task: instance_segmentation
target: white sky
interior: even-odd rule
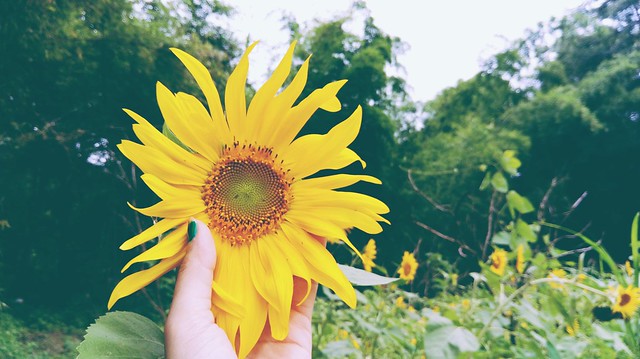
[[[365,2],[377,26],[389,35],[400,37],[410,48],[398,58],[405,71],[401,74],[408,82],[413,99],[420,101],[432,100],[443,89],[453,86],[461,79],[465,80],[477,73],[483,60],[504,49],[513,41],[524,36],[526,29],[534,29],[539,22],[549,20],[552,16],[561,17],[582,4],[585,0],[518,0],[448,1],[370,0]],[[352,5],[352,0],[318,0],[314,1],[274,0],[267,1],[236,0],[226,2],[236,8],[236,14],[227,22],[227,26],[242,43],[247,39],[261,41],[252,54],[249,81],[257,85],[261,84],[274,64],[284,53],[288,44],[288,34],[281,19],[284,14],[290,14],[305,28],[312,26],[314,20],[328,20],[338,16],[347,14]]]

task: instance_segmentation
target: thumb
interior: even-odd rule
[[[213,277],[213,273],[216,263],[216,251],[215,244],[209,229],[204,223],[195,219],[191,219],[188,226],[188,237],[191,241],[187,250],[187,253],[180,267],[175,288],[173,301],[171,307],[171,311],[178,310],[186,310],[197,313],[203,311],[210,312],[211,304],[211,296]]]

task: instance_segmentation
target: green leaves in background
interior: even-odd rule
[[[528,199],[522,196],[515,191],[512,190],[507,193],[506,198],[509,209],[512,217],[515,217],[515,210],[521,214],[525,214],[534,211],[534,207]]]
[[[95,321],[87,330],[84,341],[77,348],[79,354],[77,359],[114,358],[124,358],[151,359],[164,358],[164,336],[162,330],[150,319],[135,313],[118,311],[108,313]]]
[[[480,345],[475,335],[465,328],[454,325],[451,320],[429,310],[427,310],[428,314],[426,315],[428,319],[427,330],[424,337],[424,348],[428,358],[439,359],[449,359],[458,358],[459,354],[465,352],[474,352],[480,349]]]

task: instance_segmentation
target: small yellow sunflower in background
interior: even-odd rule
[[[524,250],[524,246],[521,244],[517,247],[516,266],[516,271],[521,274],[524,272],[525,266]]]
[[[403,309],[407,308],[407,304],[405,302],[403,297],[401,296],[396,299],[395,303],[398,308]]]
[[[629,276],[633,276],[633,271],[634,273],[633,267],[631,265],[630,261],[627,260],[625,263],[625,270],[628,275]]]
[[[619,286],[617,290],[617,294],[614,305],[612,307],[612,311],[621,313],[624,318],[631,317],[637,310],[640,305],[640,288],[636,288],[631,285],[626,288]]]
[[[214,239],[218,255],[212,286],[212,310],[218,324],[226,333],[239,356],[243,358],[251,351],[267,324],[274,339],[283,341],[288,335],[291,306],[301,304],[292,302],[294,276],[304,280],[308,296],[312,280],[329,287],[351,307],[356,305],[356,293],[318,237],[339,239],[360,255],[347,236],[346,230],[355,227],[371,234],[382,232],[379,222],[388,222],[379,215],[388,212],[388,207],[377,199],[358,193],[337,190],[361,181],[380,184],[379,180],[371,176],[340,174],[308,178],[322,170],[339,170],[355,162],[366,163],[348,147],[358,135],[363,110],[358,106],[349,117],[325,134],[313,134],[296,137],[311,116],[319,109],[332,112],[340,110],[341,104],[336,95],[346,81],[336,81],[314,91],[295,105],[307,81],[309,58],[304,62],[287,87],[280,90],[290,74],[295,42],[264,85],[256,92],[247,108],[245,90],[249,64],[248,56],[255,44],[249,47],[228,79],[224,97],[224,107],[209,71],[194,57],[178,49],[171,49],[194,78],[204,94],[208,109],[194,96],[182,92],[174,93],[161,83],[157,83],[157,99],[165,123],[187,150],[168,139],[141,116],[129,110],[125,110],[135,121],[133,129],[142,144],[124,141],[117,147],[144,172],[142,179],[162,200],[147,209],[132,208],[146,216],[164,218],[119,247],[128,250],[160,236],[160,242],[125,264],[124,271],[137,262],[161,260],[150,268],[127,276],[113,290],[108,305],[109,309],[121,298],[130,295],[179,265],[186,253],[188,220],[193,217],[207,223]]]
[[[494,250],[494,251],[490,256],[490,270],[494,273],[500,276],[504,275],[506,269],[507,263],[507,252],[504,250],[499,248]]]
[[[363,251],[362,256],[363,266],[366,271],[371,272],[372,268],[376,266],[374,262],[376,258],[377,254],[377,249],[375,241],[376,240],[370,239],[366,245]]]
[[[580,325],[578,319],[576,318],[573,323],[574,324],[566,324],[566,331],[569,335],[573,337],[576,336],[580,328]]]
[[[557,278],[561,279],[566,278],[566,274],[568,273],[562,269],[553,269],[548,276],[548,278]],[[549,282],[549,284],[552,288],[556,288],[556,289],[565,287],[564,286],[564,284],[551,281],[553,282]]]
[[[397,272],[400,276],[400,278],[406,280],[410,282],[414,280],[418,265],[417,261],[414,256],[412,252],[405,251],[403,255],[402,261],[399,268]]]

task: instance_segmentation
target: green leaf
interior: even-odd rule
[[[477,351],[480,347],[479,343],[475,335],[465,328],[460,327],[456,327],[451,334],[449,339],[450,343],[456,347],[461,352],[473,352]]]
[[[499,161],[502,168],[506,172],[512,175],[516,175],[518,169],[521,165],[521,161],[515,157],[515,151],[511,150],[505,150],[503,154]]]
[[[502,232],[495,233],[492,238],[492,243],[496,245],[502,245],[506,246],[510,244],[511,235],[508,232],[504,231],[500,231]]]
[[[513,209],[517,210],[519,213],[524,214],[534,211],[534,208],[530,201],[524,197],[512,190],[507,193],[506,197],[509,208],[511,212],[512,216],[514,216]]]
[[[149,359],[164,358],[164,336],[162,330],[150,319],[135,313],[118,311],[109,313],[97,319],[95,323],[89,326],[83,341],[77,348],[79,354],[77,359],[114,358]]]
[[[496,172],[493,176],[491,180],[491,184],[495,190],[502,193],[506,193],[508,190],[508,184],[506,179],[502,173],[503,172]]]
[[[482,190],[486,189],[491,183],[491,173],[489,172],[487,172],[484,177],[480,185],[479,189]]]
[[[465,328],[448,325],[439,327],[426,333],[424,339],[425,352],[428,358],[440,358],[444,359],[453,358],[457,358],[459,353],[466,352],[475,352],[480,348],[479,343],[475,335]]]
[[[166,124],[167,123],[163,123],[162,129],[162,133],[173,142],[175,143],[184,149],[190,152],[193,152],[189,147],[182,143]]]
[[[528,223],[520,219],[519,218],[516,223],[516,230],[519,236],[523,237],[524,238],[529,242],[533,243],[537,241],[537,236],[533,230],[531,228]]]
[[[550,359],[561,359],[561,357],[559,353],[553,344],[550,340],[547,340],[546,347],[547,345],[547,349],[549,356]]]
[[[391,283],[395,281],[399,280],[399,278],[394,278],[382,276],[374,273],[369,272],[346,265],[338,264],[339,268],[351,283],[355,285],[362,286],[367,286],[382,285]]]

